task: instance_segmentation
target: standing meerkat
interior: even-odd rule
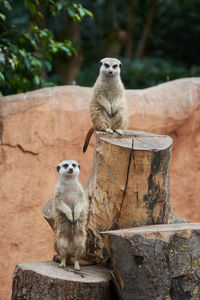
[[[127,127],[127,106],[125,96],[125,92],[123,84],[120,77],[121,63],[118,59],[112,58],[105,58],[100,61],[100,72],[98,77],[94,85],[90,102],[90,113],[93,124],[93,127],[88,131],[83,148],[83,152],[86,151],[91,137],[94,131],[94,130],[105,131],[109,133],[115,132],[121,135],[123,134],[123,130]]]
[[[54,202],[55,208],[55,227],[54,229],[55,233],[54,246],[56,251],[61,257],[61,262],[59,267],[65,267],[68,259],[73,256],[75,260],[74,267],[75,270],[80,270],[80,267],[78,259],[83,255],[85,249],[86,235],[86,230],[88,211],[88,203],[83,189],[81,185],[78,180],[78,176],[80,171],[80,166],[76,161],[72,160],[64,160],[58,164],[57,169],[59,175],[59,179],[55,187],[55,198]]]

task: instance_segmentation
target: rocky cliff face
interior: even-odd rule
[[[91,127],[88,102],[91,92],[90,88],[74,86],[63,86],[43,89],[28,93],[5,97],[0,99],[0,133],[1,137],[0,152],[0,185],[1,267],[0,282],[1,288],[0,299],[10,299],[12,273],[16,264],[31,261],[51,260],[54,252],[53,247],[53,232],[43,218],[41,211],[44,204],[53,196],[55,184],[57,180],[56,166],[58,162],[64,159],[76,159],[81,165],[80,181],[85,184],[89,175],[93,157],[93,142],[92,140],[85,155],[81,152],[87,130]],[[200,205],[199,196],[200,188],[199,184],[200,174],[200,78],[189,78],[169,82],[158,86],[142,90],[127,90],[126,94],[129,108],[129,129],[148,131],[154,133],[170,135],[174,140],[171,174],[171,201],[177,216],[184,217],[193,222],[200,222]]]

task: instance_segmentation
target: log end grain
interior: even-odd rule
[[[13,277],[12,296],[12,300],[31,299],[56,300],[54,299],[64,300],[77,299],[84,300],[88,299],[95,300],[103,300],[110,299],[113,289],[109,270],[105,268],[97,266],[87,266],[81,268],[81,271],[75,271],[71,266],[61,270],[56,262],[38,262],[36,263],[26,263],[17,265],[15,269]]]

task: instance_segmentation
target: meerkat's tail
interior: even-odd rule
[[[83,148],[83,153],[85,153],[87,149],[88,145],[90,141],[90,139],[94,131],[94,129],[95,128],[91,127],[88,132],[86,136]]]

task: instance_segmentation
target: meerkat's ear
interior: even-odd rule
[[[121,61],[119,64],[119,68],[121,69],[122,65]]]
[[[101,61],[103,60],[99,61],[99,65],[102,66],[103,62]]]
[[[59,173],[60,168],[59,164],[56,168],[58,173]]]
[[[78,165],[79,170],[80,169],[80,165]]]

